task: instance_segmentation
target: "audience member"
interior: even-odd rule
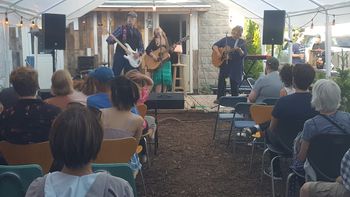
[[[300,197],[349,197],[350,195],[350,150],[349,150],[344,154],[343,158],[341,162],[340,175],[336,180],[335,182],[308,182],[303,185],[300,191]]]
[[[79,107],[75,106],[69,108],[57,117],[53,124],[49,140],[51,150],[54,160],[62,161],[64,165],[63,170],[47,174],[43,177],[38,178],[32,182],[27,191],[26,196],[113,196],[134,196],[132,189],[128,183],[122,179],[103,172],[99,173],[93,173],[91,163],[98,156],[103,138],[103,130],[97,117],[85,107]]]
[[[300,137],[296,138],[295,148],[297,156],[293,162],[293,168],[301,173],[304,173],[303,169],[306,158],[310,140],[317,135],[326,133],[337,134],[350,134],[350,114],[342,111],[338,111],[338,107],[340,106],[341,96],[341,91],[338,85],[332,80],[320,79],[314,84],[312,91],[312,97],[311,104],[320,114],[310,119],[305,122],[303,130],[300,134]],[[308,179],[315,180],[315,177],[310,176],[314,173],[308,173],[307,167],[305,170]],[[336,123],[338,126],[331,122],[330,120]]]
[[[137,144],[140,140],[143,128],[143,120],[141,116],[135,114],[130,111],[131,109],[136,103],[139,98],[139,92],[136,84],[130,80],[123,76],[120,76],[111,81],[111,99],[113,104],[113,108],[106,108],[101,110],[102,112],[101,118],[103,127],[105,131],[105,137],[110,136],[107,138],[131,137],[131,136],[136,138]],[[141,168],[141,165],[136,154],[132,157],[131,166],[134,172]],[[117,135],[112,135],[110,131],[122,131],[124,134],[117,133]]]
[[[285,64],[281,69],[279,73],[281,80],[284,86],[280,91],[280,97],[288,95],[295,93],[295,90],[292,83],[293,79],[293,66],[289,64]]]
[[[0,93],[0,101],[4,107],[5,108],[9,108],[15,105],[17,102],[19,98],[18,94],[16,92],[13,87],[8,87],[10,88],[4,88]],[[15,70],[11,72],[10,76],[10,80],[9,81],[11,85],[13,80],[13,79],[15,71]]]
[[[302,131],[305,121],[317,115],[317,112],[312,108],[311,103],[311,95],[308,89],[313,81],[315,76],[315,72],[312,66],[308,64],[296,64],[293,69],[293,84],[295,88],[295,93],[287,96],[281,97],[276,103],[272,112],[272,116],[269,128],[267,132],[267,142],[283,150],[292,150],[292,143],[290,144],[299,132]],[[279,162],[275,162],[276,175],[280,174],[279,169]],[[274,154],[271,154],[271,158],[275,156]],[[283,136],[280,134],[283,133]]]
[[[106,67],[100,67],[89,73],[89,78],[90,76],[93,80],[96,88],[96,94],[90,95],[87,99],[87,105],[94,108],[99,109],[108,108],[112,107],[112,105],[109,98],[110,96],[110,83],[114,78],[114,74],[112,70],[110,68]]]
[[[83,83],[81,88],[80,91],[86,95],[89,96],[95,94],[97,92],[96,89],[94,82],[94,78],[90,76],[88,76],[84,79],[84,83]]]
[[[64,110],[66,109],[68,104],[74,102],[80,103],[84,105],[86,105],[86,101],[87,97],[84,94],[73,89],[73,82],[72,78],[70,74],[67,70],[57,70],[52,76],[51,81],[52,85],[51,86],[51,93],[55,96],[45,100],[46,103],[54,105]]]
[[[279,62],[276,58],[272,57],[266,61],[266,74],[265,76],[261,76],[255,83],[253,88],[250,93],[248,97],[249,102],[261,102],[266,98],[279,98],[279,93],[283,85],[279,76],[278,68],[279,66]]]
[[[19,100],[13,107],[5,108],[5,109],[0,116],[0,134],[4,140],[6,140],[12,143],[20,144],[35,143],[48,140],[49,132],[52,122],[61,111],[58,107],[45,103],[40,99],[35,98],[38,90],[38,75],[36,71],[30,68],[24,67],[18,67],[13,73],[12,83],[15,90],[19,96]]]

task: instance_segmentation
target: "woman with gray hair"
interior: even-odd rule
[[[301,140],[296,140],[295,147],[297,153],[293,166],[303,167],[304,162],[305,162],[310,140],[317,135],[329,133],[334,134],[342,134],[346,133],[350,134],[350,114],[346,112],[340,111],[338,109],[340,105],[341,97],[341,91],[338,85],[334,81],[326,79],[320,79],[314,84],[312,91],[312,97],[311,104],[320,114],[306,121],[304,125],[303,130],[300,136]],[[332,123],[331,121],[335,122],[339,127]]]

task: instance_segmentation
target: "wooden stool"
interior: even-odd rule
[[[186,65],[184,64],[173,64],[172,66],[174,69],[172,85],[172,91],[175,92],[176,90],[180,90],[184,92],[185,90],[185,84],[184,71],[184,67],[186,67]],[[179,75],[177,78],[177,69],[179,69]],[[179,82],[177,86],[177,81]]]

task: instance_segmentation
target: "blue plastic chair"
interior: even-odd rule
[[[0,165],[0,196],[8,196],[10,197],[15,196],[19,196],[23,197],[28,188],[32,181],[39,177],[43,176],[42,168],[39,165],[35,164],[30,164],[28,165]]]
[[[92,166],[94,172],[98,172],[105,171],[109,173],[114,176],[121,178],[125,180],[129,183],[133,190],[134,194],[135,197],[137,197],[137,193],[135,181],[132,170],[131,169],[128,164],[119,163],[105,164],[99,164],[93,163]]]

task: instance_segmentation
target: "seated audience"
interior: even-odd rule
[[[283,85],[279,76],[278,69],[279,65],[279,61],[276,58],[272,57],[266,61],[266,68],[265,70],[266,74],[265,76],[261,76],[255,83],[253,88],[250,93],[248,97],[249,102],[253,103],[256,102],[261,102],[266,98],[279,98],[279,93]]]
[[[269,128],[267,131],[267,142],[283,150],[292,150],[292,144],[285,144],[291,142],[292,142],[299,132],[302,131],[305,121],[317,115],[317,112],[312,108],[311,103],[311,95],[308,90],[315,77],[315,72],[312,66],[308,64],[296,64],[293,69],[293,84],[295,88],[295,93],[293,94],[282,97],[276,103],[272,112],[272,116]],[[275,167],[277,176],[279,173],[279,162],[275,162],[276,166]],[[271,157],[275,156],[272,152]],[[281,134],[283,131],[283,137]],[[287,141],[283,141],[283,139]]]
[[[26,196],[106,196],[134,196],[131,188],[127,181],[103,172],[99,173],[92,172],[91,162],[96,159],[100,149],[103,138],[103,130],[97,117],[85,107],[79,107],[75,106],[69,108],[57,117],[53,124],[49,139],[52,155],[55,160],[61,161],[64,165],[61,171],[50,173],[33,181],[27,191]]]
[[[136,138],[137,144],[140,140],[143,128],[143,121],[142,117],[131,112],[131,108],[135,105],[139,98],[139,92],[136,84],[130,80],[123,76],[120,76],[111,81],[111,99],[113,104],[113,108],[106,108],[101,110],[102,112],[101,118],[103,127],[105,131],[105,138],[108,134],[108,138],[131,137],[131,136]],[[136,154],[135,154],[131,162],[131,167],[134,171],[134,172],[141,168],[141,165]],[[115,135],[111,134],[111,131],[118,131],[123,131],[123,134],[118,133]]]
[[[45,100],[46,103],[54,105],[64,110],[66,109],[68,104],[73,102],[78,103],[82,103],[80,104],[86,105],[86,101],[87,97],[84,94],[73,89],[73,82],[72,78],[70,74],[67,70],[57,70],[52,76],[51,81],[52,85],[51,86],[51,93],[55,96]]]
[[[338,111],[338,107],[340,106],[341,96],[341,91],[338,85],[332,80],[320,79],[314,84],[312,91],[312,97],[311,104],[320,114],[310,119],[305,122],[303,130],[300,135],[301,137],[297,138],[295,145],[295,149],[297,153],[297,156],[293,162],[293,168],[301,173],[304,173],[303,169],[306,158],[310,140],[317,135],[326,133],[329,134],[350,134],[350,115],[348,112]],[[335,122],[338,126],[329,121],[328,118]],[[308,176],[308,171],[309,170],[305,169]]]
[[[42,142],[48,140],[49,132],[52,123],[56,116],[60,113],[60,109],[58,107],[44,103],[41,99],[37,99],[36,96],[38,89],[38,75],[36,71],[30,68],[24,67],[18,67],[13,73],[12,83],[15,90],[19,96],[19,100],[13,107],[5,108],[0,117],[0,134],[3,139],[12,143],[20,144],[24,144]]]
[[[8,87],[10,88],[5,88],[1,90],[0,95],[0,101],[4,107],[4,108],[8,108],[14,106],[17,102],[19,97],[14,88],[12,87]],[[10,84],[14,84],[12,83],[15,71],[15,70],[11,72],[10,77],[10,81],[9,79]]]
[[[283,88],[280,91],[280,97],[288,95],[295,93],[295,90],[292,83],[293,75],[292,71],[293,67],[293,66],[289,64],[285,64],[281,69],[279,73],[281,80],[283,84]]]
[[[94,79],[92,77],[88,76],[86,76],[85,80],[84,78],[84,83],[83,83],[80,91],[84,93],[85,95],[89,96],[95,94],[97,92],[96,89],[94,82]]]
[[[110,83],[114,78],[114,74],[112,70],[110,68],[106,67],[99,67],[89,73],[89,77],[94,80],[93,81],[96,88],[96,93],[92,95],[90,95],[87,99],[87,105],[94,108],[99,109],[108,108],[112,107],[112,105],[109,98],[110,96]]]
[[[350,195],[350,150],[349,150],[344,154],[343,158],[341,162],[340,175],[336,180],[335,182],[308,182],[303,185],[300,191],[300,197],[349,197]]]

